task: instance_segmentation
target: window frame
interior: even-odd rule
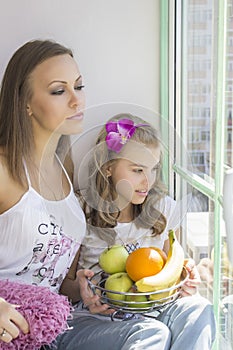
[[[187,143],[187,122],[182,117],[185,111],[185,101],[187,100],[185,79],[182,75],[181,61],[184,69],[186,51],[182,44],[185,40],[187,24],[183,15],[185,13],[187,4],[185,0],[177,0],[173,2],[166,0],[161,0],[161,101],[162,129],[162,135],[168,144],[169,149],[176,149],[176,155],[172,155],[168,154],[164,167],[165,179],[169,189],[170,194],[175,197],[184,195],[187,191],[187,185],[190,185],[205,195],[214,202],[214,250],[215,248],[214,269],[213,300],[214,310],[218,327],[220,323],[220,305],[221,293],[220,289],[221,269],[221,232],[222,210],[222,193],[224,173],[225,165],[224,167],[225,127],[224,123],[225,107],[226,60],[227,2],[223,1],[215,1],[214,6],[217,6],[218,20],[217,36],[221,39],[217,41],[217,58],[216,99],[216,104],[215,153],[215,163],[214,168],[215,178],[210,181],[199,176],[187,170],[185,157],[182,153],[182,148],[180,144],[175,144],[176,140],[175,136],[170,134],[166,129],[166,125],[172,125],[185,144]],[[169,168],[169,164],[171,164],[171,155],[175,159],[180,157],[182,166],[178,163]],[[216,350],[221,349],[218,337],[213,347]],[[182,244],[186,248],[186,237],[183,237]],[[179,19],[183,18],[183,22]]]

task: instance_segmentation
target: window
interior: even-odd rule
[[[195,258],[197,264],[205,259],[213,264],[214,272],[212,281],[203,279],[201,293],[213,303],[217,321],[218,333],[214,348],[216,350],[231,348],[233,341],[233,303],[228,303],[229,298],[233,299],[233,268],[231,268],[227,257],[225,228],[222,210],[222,192],[224,172],[226,168],[233,167],[232,122],[233,98],[232,90],[233,72],[233,19],[232,0],[223,1],[219,0],[214,1],[208,0],[178,0],[174,2],[162,0],[161,5],[161,21],[169,22],[168,28],[161,27],[161,37],[169,40],[162,40],[161,55],[161,71],[163,72],[161,80],[161,114],[173,126],[175,137],[168,138],[169,149],[176,149],[173,165],[167,168],[167,180],[170,191],[177,200],[191,194],[192,199],[188,205],[184,206],[184,212],[182,216],[182,243],[187,255]],[[168,160],[167,164],[173,163]]]

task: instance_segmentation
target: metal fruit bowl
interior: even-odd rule
[[[107,304],[112,308],[116,310],[131,313],[141,313],[150,312],[161,309],[163,307],[175,301],[180,295],[180,287],[185,283],[189,276],[187,269],[184,266],[181,274],[180,281],[174,285],[169,288],[160,290],[153,292],[128,292],[124,293],[106,289],[104,288],[105,282],[109,275],[102,270],[96,273],[88,282],[90,287],[94,293],[99,295],[102,303]],[[110,298],[106,293],[112,293],[126,296],[132,296],[136,297],[141,296],[146,296],[146,301],[134,301],[120,300]],[[156,300],[152,300],[153,297]]]

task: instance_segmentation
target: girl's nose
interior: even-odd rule
[[[147,187],[150,182],[149,179],[149,174],[146,172],[144,172],[143,183],[143,185]]]
[[[154,174],[149,173],[151,172],[148,172],[144,173],[144,184],[150,188],[154,182],[155,181],[155,177]]]

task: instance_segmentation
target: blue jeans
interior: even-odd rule
[[[104,316],[102,320],[90,315],[82,317],[82,313],[75,315],[74,319],[68,324],[73,328],[60,335],[54,343],[45,349],[70,350],[170,350],[210,350],[215,337],[216,328],[212,305],[206,299],[199,296],[192,296],[179,299],[175,303],[168,305],[156,318],[150,318],[136,319],[124,321],[108,321]]]

